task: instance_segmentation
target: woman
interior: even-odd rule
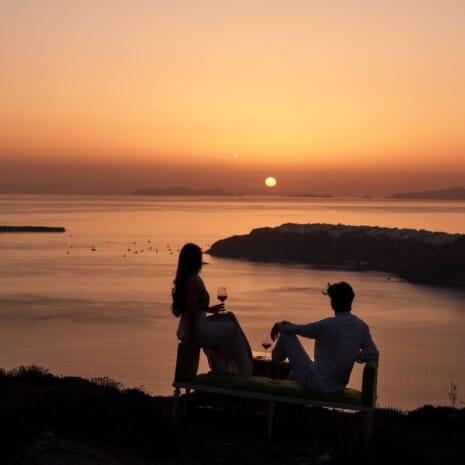
[[[218,313],[224,311],[224,304],[209,306],[209,295],[202,280],[199,275],[202,265],[202,250],[195,244],[189,243],[184,245],[180,252],[177,270],[172,293],[172,309],[174,316],[181,317],[177,334],[179,339],[202,347],[206,353],[211,367],[214,373],[236,373],[242,375],[252,375],[252,355],[250,346],[235,316],[231,312],[220,314]]]

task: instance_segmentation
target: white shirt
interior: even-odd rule
[[[288,322],[281,323],[279,328],[280,332],[297,335],[309,338],[315,339],[314,360],[311,369],[311,385],[320,392],[337,392],[343,390],[347,385],[355,360],[364,361],[377,360],[379,356],[378,350],[371,337],[368,325],[350,312],[338,312],[335,316],[312,323],[303,325],[299,325]]]

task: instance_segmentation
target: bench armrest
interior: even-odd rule
[[[362,387],[362,404],[368,406],[375,407],[377,399],[377,385],[378,365],[378,361],[370,361],[366,362],[363,370]]]

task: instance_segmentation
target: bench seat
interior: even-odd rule
[[[194,390],[200,390],[204,388],[217,388],[220,390],[229,390],[245,393],[254,393],[267,398],[271,397],[282,397],[299,401],[314,401],[339,403],[358,407],[362,406],[362,392],[355,389],[347,388],[340,393],[332,394],[325,394],[303,390],[297,382],[292,380],[274,379],[257,376],[223,376],[215,375],[201,374],[194,377],[187,385]]]

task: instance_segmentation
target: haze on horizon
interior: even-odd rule
[[[130,2],[125,0],[79,1],[0,1],[0,54],[2,61],[0,80],[0,193],[126,193],[142,187],[167,187],[180,184],[200,188],[220,187],[237,193],[263,193],[265,176],[275,176],[279,181],[274,193],[331,193],[337,195],[385,195],[399,191],[432,189],[464,185],[465,173],[465,85],[465,4],[462,0],[349,1],[308,2],[304,0],[215,2],[187,0]]]

